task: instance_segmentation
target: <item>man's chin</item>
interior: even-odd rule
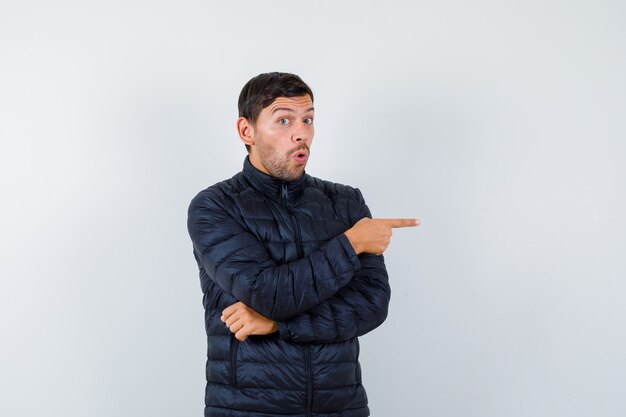
[[[289,170],[288,175],[291,181],[298,179],[304,173],[305,169],[306,163],[302,163],[302,164],[298,163],[291,166]]]
[[[302,164],[292,164],[289,166],[284,166],[280,168],[274,170],[270,170],[269,175],[270,175],[283,181],[287,181],[288,182],[296,180],[301,177],[305,169],[306,163]]]
[[[300,178],[304,172],[304,169],[301,169],[297,171],[294,170],[289,172],[290,173],[282,178],[285,181],[294,181]]]

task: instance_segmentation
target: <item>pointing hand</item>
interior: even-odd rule
[[[379,255],[383,253],[388,247],[392,233],[392,229],[403,227],[415,227],[420,225],[419,219],[377,219],[363,218],[357,222],[354,226],[346,231],[345,234],[357,254],[364,253],[369,253]]]

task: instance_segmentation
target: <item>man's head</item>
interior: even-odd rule
[[[288,181],[296,179],[303,173],[307,161],[314,132],[313,123],[313,92],[297,75],[276,72],[257,75],[243,87],[239,97],[239,117],[237,121],[237,130],[249,153],[251,163],[258,169],[272,176]]]

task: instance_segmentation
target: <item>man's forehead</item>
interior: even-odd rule
[[[308,95],[293,97],[278,97],[266,108],[268,112],[273,112],[280,109],[288,109],[308,111],[313,111],[313,103],[310,96]]]

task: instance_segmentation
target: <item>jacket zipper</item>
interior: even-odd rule
[[[296,245],[297,245],[298,258],[304,258],[304,250],[302,242],[300,227],[299,221],[293,214],[291,210],[287,207],[288,189],[286,184],[282,184],[281,189],[281,196],[283,200],[284,205],[290,217],[291,222],[294,229]]]
[[[306,399],[305,408],[307,417],[312,417],[313,391],[313,378],[311,354],[311,347],[309,343],[304,345],[304,346],[306,389]],[[281,196],[285,207],[290,217],[294,231],[298,254],[299,259],[304,257],[304,251],[301,234],[300,225],[297,218],[287,206],[288,192],[287,184],[282,184],[281,191]]]
[[[302,242],[299,222],[296,217],[292,214],[290,212],[290,215],[295,232],[296,236],[295,235],[296,240],[298,255],[299,259],[304,257],[304,251]]]
[[[311,357],[311,347],[309,343],[304,346],[305,360],[305,372],[307,389],[306,394],[306,417],[312,417],[313,388],[313,379]]]
[[[236,373],[237,369],[237,354],[239,343],[237,339],[231,334],[230,347],[230,381],[232,386],[237,386],[237,377]]]

